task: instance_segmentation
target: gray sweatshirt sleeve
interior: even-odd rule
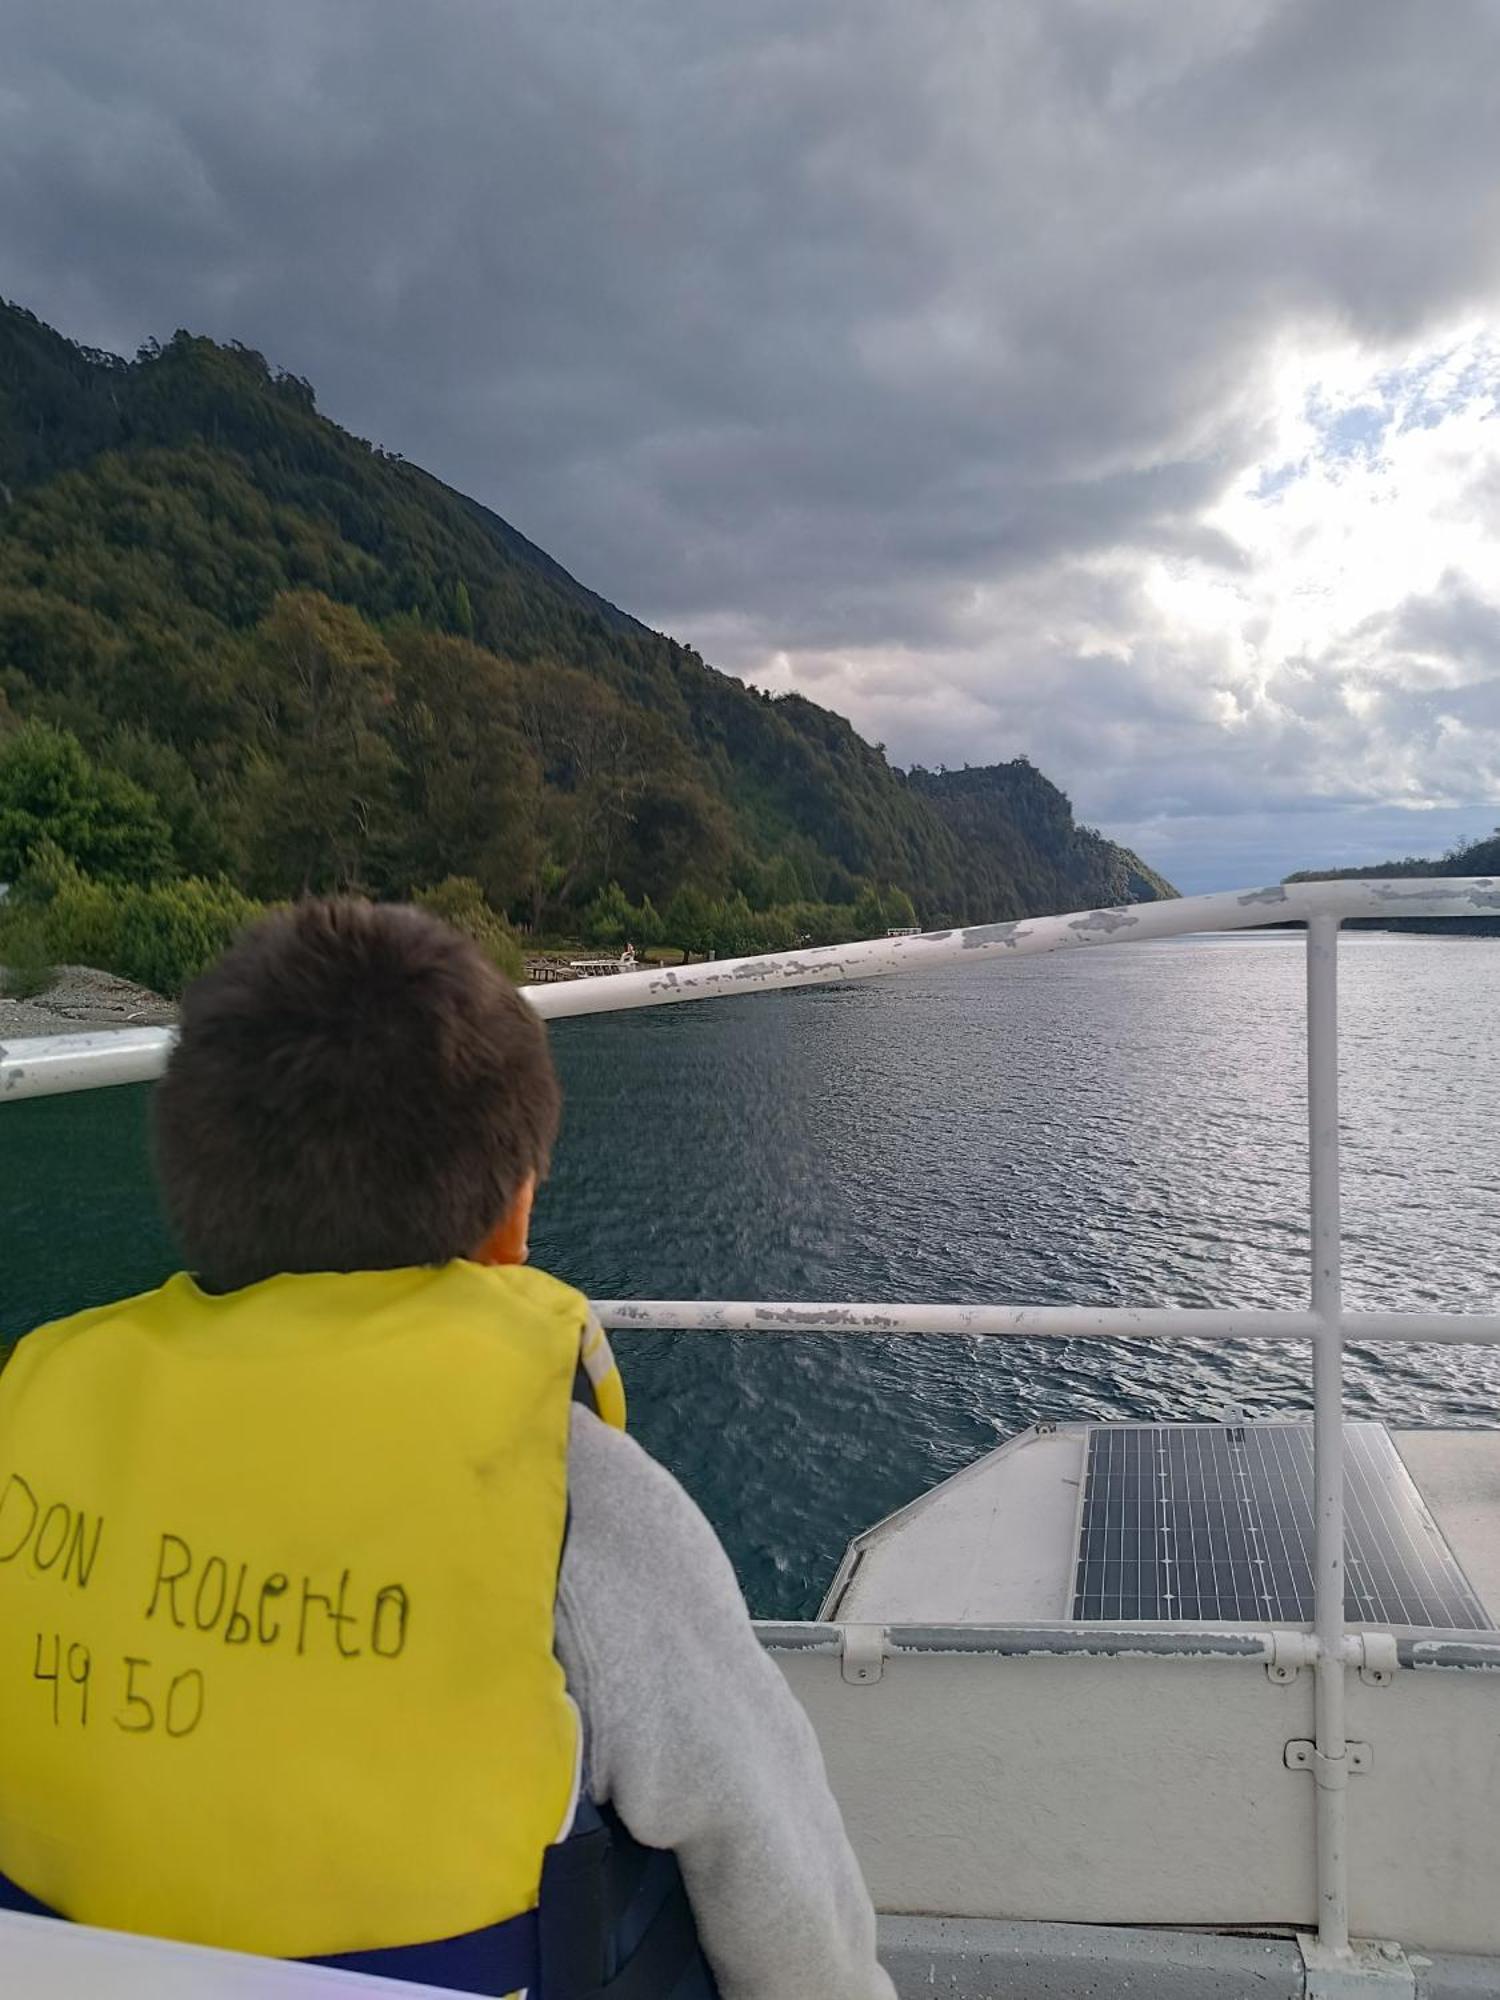
[[[826,1779],[820,1748],[805,1714],[755,1638],[732,1568],[710,1526],[678,1483],[633,1442],[580,1407],[573,1412],[570,1469],[571,1524],[559,1583],[557,1650],[584,1722],[591,1789],[648,1845],[676,1850],[703,1944],[726,2000],[894,2000],[893,1988],[876,1961],[873,1909]]]

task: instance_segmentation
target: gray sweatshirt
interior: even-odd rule
[[[819,1745],[804,1712],[756,1640],[731,1565],[710,1526],[678,1483],[631,1440],[579,1406],[573,1412],[569,1477],[571,1520],[559,1585],[556,1645],[571,1692],[583,1717],[587,1766],[594,1796],[610,1802],[637,1839],[677,1853],[701,1939],[726,2000],[894,2000],[894,1988],[876,1961],[874,1913],[826,1778]]]

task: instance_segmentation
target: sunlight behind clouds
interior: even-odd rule
[[[1266,406],[1246,429],[1260,444],[1200,514],[1203,552],[1121,548],[1041,565],[1000,585],[967,588],[954,602],[945,648],[783,649],[750,676],[774,691],[800,685],[849,712],[872,734],[949,762],[956,734],[978,761],[1010,737],[1117,827],[1124,826],[1190,888],[1223,883],[1225,862],[1203,843],[1203,822],[1217,817],[1227,847],[1239,813],[1273,853],[1274,871],[1439,848],[1492,822],[1487,803],[1462,818],[1465,803],[1500,795],[1500,341],[1473,324],[1394,355],[1356,348],[1282,350],[1265,366]],[[1343,845],[1324,852],[1330,810],[1353,814]],[[1143,820],[1131,802],[1144,794],[1155,809]]]
[[[1224,501],[1204,517],[1242,550],[1253,581],[1235,589],[1200,571],[1187,570],[1160,600],[1177,620],[1205,631],[1254,633],[1254,651],[1263,661],[1323,654],[1372,618],[1436,590],[1446,577],[1463,578],[1477,594],[1500,598],[1500,349],[1484,330],[1471,330],[1460,340],[1374,367],[1354,352],[1287,361],[1278,373],[1281,408],[1274,453],[1246,470]]]

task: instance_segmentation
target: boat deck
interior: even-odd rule
[[[1025,1431],[853,1540],[819,1614],[826,1620],[880,1624],[1040,1624],[1072,1621],[1076,1556],[1089,1426],[1070,1425]],[[1500,1431],[1404,1430],[1390,1436],[1433,1521],[1485,1611],[1491,1629],[1500,1629]]]
[[[1500,1432],[1435,1430],[1393,1432],[1400,1455],[1496,1629],[1500,1629]]]

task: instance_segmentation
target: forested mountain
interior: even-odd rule
[[[1500,828],[1491,836],[1453,848],[1437,859],[1407,856],[1399,860],[1340,869],[1300,871],[1285,878],[1290,882],[1411,877],[1500,877]],[[1352,928],[1386,928],[1471,936],[1500,934],[1500,920],[1490,917],[1451,919],[1356,920]]]
[[[1022,757],[1002,765],[931,773],[918,767],[909,774],[909,784],[932,805],[968,851],[983,853],[1004,868],[1027,912],[1077,907],[1077,890],[1086,883],[1100,906],[1176,896],[1175,888],[1130,851],[1075,823],[1068,797]]]
[[[1173,893],[1135,857],[1075,824],[1066,798],[1022,760],[989,770],[904,774],[838,716],[796,695],[768,698],[598,598],[493,513],[319,415],[309,383],[273,370],[258,353],[182,334],[127,361],[72,344],[20,309],[0,305],[0,747],[26,722],[50,731],[39,769],[58,756],[56,733],[75,740],[99,782],[146,796],[162,834],[147,841],[156,869],[227,878],[258,897],[350,885],[400,895],[456,874],[477,879],[494,908],[521,922],[565,929],[614,882],[628,899],[721,898],[756,912],[904,890],[923,920],[983,919]]]
[[[1439,858],[1406,857],[1381,863],[1338,869],[1300,871],[1286,878],[1289,882],[1347,879],[1378,879],[1408,877],[1467,877],[1500,876],[1500,828],[1491,836],[1453,848]]]

